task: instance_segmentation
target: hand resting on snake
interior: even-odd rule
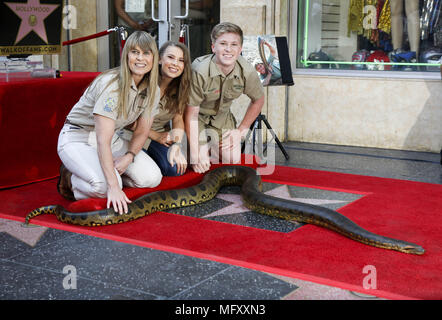
[[[172,208],[184,207],[205,202],[215,197],[221,187],[229,185],[241,185],[241,195],[246,207],[255,212],[293,221],[315,225],[329,229],[356,241],[372,246],[386,249],[395,250],[406,253],[422,255],[425,251],[421,246],[400,240],[389,238],[367,231],[336,211],[327,208],[274,197],[262,193],[262,182],[261,178],[254,169],[244,166],[222,166],[208,172],[200,183],[194,186],[186,188],[153,192],[142,196],[130,203],[128,213],[120,215],[111,208],[87,212],[75,213],[69,212],[59,205],[44,206],[34,210],[26,216],[26,225],[32,218],[41,214],[50,213],[55,214],[58,220],[67,223],[85,226],[103,226],[131,221],[145,216],[154,212]]]

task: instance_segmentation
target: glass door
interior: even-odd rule
[[[170,8],[170,24],[169,37],[171,40],[178,41],[180,36],[184,34],[185,38],[185,42],[188,46],[190,50],[192,60],[200,56],[211,53],[211,46],[210,37],[211,29],[220,22],[220,0],[168,0]]]
[[[129,34],[137,30],[144,30],[156,37],[158,46],[169,40],[185,42],[190,50],[192,60],[199,56],[207,54],[211,52],[210,34],[211,30],[220,20],[220,0],[109,0],[110,23],[109,28],[117,26],[124,26]],[[119,35],[115,33],[110,38],[110,60],[111,68],[119,65]]]

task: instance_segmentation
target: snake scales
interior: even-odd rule
[[[261,178],[253,168],[242,166],[224,166],[215,169],[206,174],[202,181],[197,185],[187,188],[154,192],[140,197],[128,205],[129,209],[127,214],[117,214],[112,208],[88,212],[76,213],[69,212],[59,205],[41,207],[34,210],[26,216],[26,225],[31,218],[46,213],[55,214],[58,220],[67,223],[86,226],[100,226],[126,222],[140,218],[156,211],[193,205],[204,202],[214,198],[220,188],[229,185],[240,185],[242,198],[246,207],[255,212],[298,222],[312,224],[332,230],[349,238],[368,245],[413,254],[423,254],[424,250],[421,246],[400,240],[384,237],[365,230],[344,216],[333,210],[327,208],[274,197],[262,193],[262,183]]]

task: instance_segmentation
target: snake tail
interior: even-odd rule
[[[58,215],[62,209],[63,211],[64,209],[62,206],[58,205],[51,205],[49,206],[44,206],[36,209],[31,212],[26,216],[25,220],[25,224],[29,224],[30,219],[43,214],[53,214]]]

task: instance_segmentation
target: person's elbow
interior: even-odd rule
[[[256,109],[260,109],[258,110],[261,111],[264,105],[265,101],[265,95],[262,96],[262,97],[254,101],[253,104]]]

